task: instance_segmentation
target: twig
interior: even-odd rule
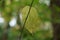
[[[23,33],[26,22],[30,13],[31,8],[33,4],[34,0],[32,0],[32,3],[31,4],[27,15],[25,21],[21,30],[20,40],[23,40]]]

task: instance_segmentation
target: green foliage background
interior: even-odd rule
[[[44,22],[50,22],[51,21],[51,12],[50,9],[45,4],[41,4],[39,3],[39,0],[34,0],[34,2],[29,16],[25,26],[24,32],[23,32],[24,36],[23,36],[23,40],[52,40],[52,38],[53,36],[52,36],[52,33],[51,30],[41,30],[42,28],[40,28],[41,23],[44,23]],[[5,6],[4,9],[2,9],[2,14],[5,19],[6,22],[10,21],[11,18],[12,18],[12,15],[14,15],[17,14],[17,11],[20,8],[20,12],[22,12],[22,15],[23,15],[23,20],[22,21],[24,23],[24,21],[26,17],[26,14],[27,14],[26,12],[28,12],[30,4],[31,4],[32,0],[12,0],[12,2],[10,0],[5,0]],[[9,35],[8,35],[8,40],[17,40],[18,38],[19,33],[21,33],[15,27],[14,28],[10,28],[8,33]],[[13,12],[15,12],[14,14]],[[2,30],[1,28],[0,30]],[[39,30],[37,31],[37,29]],[[27,7],[25,8],[25,7]],[[1,31],[0,31],[1,32]],[[1,33],[2,34],[2,33]],[[2,37],[2,36],[1,36]]]

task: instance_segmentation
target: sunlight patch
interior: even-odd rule
[[[16,25],[16,18],[12,18],[9,24],[12,28],[13,27]]]

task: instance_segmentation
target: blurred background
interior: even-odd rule
[[[51,18],[52,13],[50,5],[51,3],[50,4],[51,0],[33,0],[35,1],[31,0],[0,0],[0,40],[53,40],[53,31],[52,20],[52,16]],[[60,11],[59,6],[58,8],[55,4],[53,8],[55,7],[56,8],[55,12],[56,11],[58,10],[60,13],[59,9]],[[60,21],[55,21],[55,20],[54,18],[54,22],[60,22]]]

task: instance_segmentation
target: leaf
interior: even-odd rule
[[[27,21],[25,25],[25,28],[31,33],[33,33],[40,29],[40,25],[41,21],[39,17],[38,18],[38,14],[36,8],[32,7],[29,15]],[[22,10],[22,19],[23,17],[22,21],[24,24],[24,22],[29,10],[29,6],[25,6]]]

